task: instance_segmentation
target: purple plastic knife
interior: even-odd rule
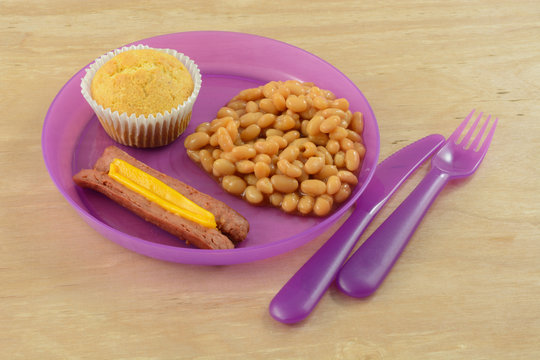
[[[303,265],[274,297],[269,306],[270,314],[277,320],[284,323],[295,323],[302,320],[308,316],[335,278],[338,271],[345,261],[364,230],[385,203],[395,191],[413,171],[434,153],[443,143],[445,139],[442,135],[434,134],[421,139],[405,147],[392,155],[378,165],[372,179],[358,200],[354,211],[346,221],[326,243]]]

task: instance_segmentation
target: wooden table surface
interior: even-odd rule
[[[534,1],[299,1],[264,2],[241,0],[226,5],[216,1],[109,1],[75,2],[65,0],[27,1],[3,0],[0,4],[0,146],[0,359],[487,359],[540,359],[540,166],[540,2]],[[300,47],[335,65],[359,87],[370,102],[379,123],[381,139],[381,160],[408,143],[431,133],[449,134],[473,107],[500,118],[493,143],[479,170],[469,180],[451,184],[441,193],[382,287],[371,297],[361,300],[347,297],[332,286],[309,319],[292,326],[277,323],[268,313],[269,301],[296,270],[330,237],[335,227],[297,250],[258,262],[229,266],[197,266],[164,262],[133,253],[102,237],[85,223],[57,190],[45,168],[40,144],[43,119],[54,97],[74,73],[98,56],[121,45],[151,36],[194,30],[229,30],[266,36]],[[410,192],[429,168],[426,163],[397,193],[361,237],[362,242]]]

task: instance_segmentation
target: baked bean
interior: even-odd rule
[[[200,158],[199,151],[193,150],[189,150],[189,148],[186,152],[189,158],[193,161],[197,163],[200,163]]]
[[[209,129],[211,133],[215,133],[220,127],[222,127],[226,126],[228,122],[233,121],[234,121],[233,117],[229,116],[228,116],[221,118],[217,118],[211,121],[210,124],[210,129]]]
[[[219,158],[227,160],[233,163],[236,163],[238,160],[235,155],[231,152],[226,152],[222,151],[219,155]]]
[[[304,174],[304,162],[300,161],[302,160],[297,159],[295,161],[294,159],[291,163],[301,169]]]
[[[340,140],[340,146],[342,150],[346,152],[347,151],[354,148],[354,142],[351,140],[347,138],[344,138]]]
[[[307,130],[307,125],[309,124],[309,120],[306,119],[301,122],[301,126],[300,130],[302,134],[302,135],[306,136],[308,135]]]
[[[277,162],[277,166],[280,171],[284,174],[292,178],[296,178],[300,176],[301,176],[302,172],[301,168],[295,165],[284,159],[282,159]]]
[[[239,173],[246,174],[252,173],[254,170],[254,162],[249,160],[241,160],[236,163],[236,168]]]
[[[278,86],[278,90],[276,91],[279,93],[286,99],[291,93],[290,89],[283,84],[282,84]]]
[[[186,137],[184,144],[185,148],[189,150],[198,150],[205,146],[209,143],[210,136],[207,133],[203,132],[195,132]]]
[[[321,111],[320,113],[323,117],[328,118],[328,117],[336,115],[337,116],[341,118],[339,119],[345,119],[347,116],[346,112],[340,109],[334,107],[330,107],[326,109]]]
[[[296,139],[291,142],[290,145],[299,147],[300,148],[306,143],[309,141],[307,138],[303,137]]]
[[[362,142],[362,136],[357,133],[349,129],[347,129],[348,135],[347,134],[347,139],[351,140],[354,143],[358,143]]]
[[[269,98],[265,98],[260,100],[259,105],[260,110],[261,110],[266,113],[270,114],[275,115],[279,114],[280,111],[275,107],[273,100]]]
[[[258,190],[256,186],[250,185],[248,186],[247,186],[244,192],[244,197],[249,203],[254,204],[260,204],[264,199],[264,197],[262,193]]]
[[[323,94],[320,88],[316,86],[312,86],[309,90],[309,96],[312,98],[314,98],[318,96],[323,96]]]
[[[228,152],[230,152],[234,147],[234,145],[230,135],[224,127],[222,127],[217,130],[218,143],[222,150]]]
[[[245,109],[246,103],[248,102],[241,100],[233,100],[235,101],[230,101],[226,106],[236,111]]]
[[[267,141],[272,141],[277,143],[280,149],[287,147],[288,143],[282,136],[273,135],[271,136],[267,136]]]
[[[317,145],[326,145],[329,139],[328,135],[323,133],[319,133],[319,134],[313,136],[311,135],[308,136],[308,139],[312,142]]]
[[[307,134],[311,136],[314,136],[320,133],[320,127],[321,123],[326,119],[321,115],[319,114],[315,114],[312,119],[309,120],[309,122],[306,127]]]
[[[349,108],[349,102],[345,99],[343,98],[339,98],[332,101],[331,104],[332,107],[337,108],[343,111],[347,111]]]
[[[316,114],[317,110],[317,109],[312,106],[311,106],[310,102],[311,102],[307,96],[306,101],[308,104],[308,108],[304,111],[300,113],[300,118],[304,120],[306,119],[310,119]]]
[[[284,134],[283,133],[283,137],[289,145],[292,141],[293,141],[299,138],[300,138],[300,133],[296,130],[291,130]]]
[[[327,189],[327,193],[331,195],[332,195],[338,192],[341,186],[341,181],[337,175],[333,175],[329,177],[328,176],[327,185],[326,183]]]
[[[358,181],[357,177],[351,172],[346,170],[340,170],[337,175],[340,179],[342,183],[346,183],[354,186],[357,185]]]
[[[324,133],[328,133],[327,134],[331,132],[337,127],[341,120],[338,115],[332,115],[327,118],[323,121],[322,122],[320,126],[320,132]]]
[[[363,132],[364,124],[363,114],[359,112],[353,112],[352,117],[350,125],[351,130],[355,131],[356,133],[360,134]]]
[[[231,117],[234,119],[238,119],[238,115],[235,110],[229,107],[222,107],[218,112],[216,118]]]
[[[210,123],[208,122],[203,122],[197,126],[195,131],[198,132],[202,132],[209,133],[210,131]]]
[[[248,101],[246,105],[245,109],[247,113],[251,113],[258,112],[259,108],[259,105],[254,101]]]
[[[277,83],[273,81],[269,82],[263,86],[262,91],[265,98],[270,98],[272,95],[277,89]]]
[[[244,109],[239,109],[241,110],[236,110],[237,116],[240,117],[246,114],[248,112]]]
[[[298,95],[300,95],[304,93],[304,91],[303,87],[301,83],[295,80],[286,80],[284,86],[289,89],[291,94]]]
[[[286,108],[286,101],[284,95],[280,92],[275,92],[272,96],[272,101],[274,106],[277,110],[278,111],[284,111]]]
[[[243,90],[238,94],[238,98],[245,101],[250,101],[257,100],[263,97],[262,88],[258,87],[259,88],[252,88]]]
[[[316,198],[313,208],[313,212],[317,215],[319,216],[323,216],[329,213],[331,209],[331,204],[327,197],[324,197],[320,196]]]
[[[209,145],[213,147],[215,147],[219,145],[218,142],[218,138],[217,133],[213,133],[210,137],[209,141]]]
[[[332,94],[334,93],[328,90],[325,90],[321,89],[321,90],[325,97],[329,100],[334,100],[336,98],[334,94]]]
[[[308,141],[303,144],[303,146],[304,150],[302,154],[305,158],[308,158],[316,155],[317,153],[317,148],[316,146],[313,142],[309,141]]]
[[[315,199],[311,196],[307,195],[305,195],[300,198],[298,203],[297,208],[299,212],[305,215],[309,214],[313,209],[314,203],[315,203]]]
[[[339,168],[341,168],[345,166],[345,153],[342,151],[338,151],[334,156],[334,164]]]
[[[318,196],[323,194],[327,192],[327,187],[325,183],[323,181],[314,179],[307,179],[309,180],[304,180],[300,185],[300,190],[305,194],[312,196]]]
[[[252,173],[250,173],[246,175],[245,174],[244,179],[248,185],[252,185],[255,186],[258,180],[256,176]]]
[[[272,160],[270,156],[266,154],[258,154],[254,157],[254,161],[257,163],[258,162],[263,162],[267,164],[271,164],[272,162]]]
[[[287,108],[294,112],[299,113],[304,111],[307,109],[308,105],[304,97],[302,96],[290,95],[286,100],[286,104]]]
[[[266,137],[273,136],[283,136],[284,134],[284,132],[280,130],[273,128],[268,128],[265,133]]]
[[[218,159],[213,162],[213,175],[217,177],[221,177],[227,175],[233,175],[236,171],[236,167],[234,163],[228,160],[224,159]]]
[[[231,150],[232,154],[239,160],[242,160],[249,159],[256,156],[256,150],[250,145],[241,145],[235,147]]]
[[[327,99],[325,97],[321,96],[317,96],[313,98],[313,105],[316,109],[323,110],[327,108],[328,108],[329,104]]]
[[[211,154],[208,150],[204,149],[199,152],[199,155],[201,163],[201,164],[204,170],[209,173],[212,172],[213,168],[213,164],[214,160]]]
[[[263,153],[268,155],[272,155],[277,154],[279,150],[279,146],[276,142],[268,141],[259,141],[261,142],[257,142],[253,145],[257,153]]]
[[[254,124],[252,124],[240,131],[240,138],[245,142],[252,140],[258,137],[261,131],[261,129],[258,125]]]
[[[215,160],[220,159],[223,152],[221,149],[216,148],[216,149],[213,150],[211,154],[214,159]]]
[[[339,190],[335,195],[334,193],[334,198],[337,203],[340,203],[346,200],[350,195],[352,191],[349,183],[342,183],[342,184]]]
[[[235,195],[240,195],[243,193],[247,186],[246,182],[241,178],[235,175],[228,175],[223,177],[222,182],[222,187],[228,192]]]
[[[236,122],[235,121],[231,121],[227,123],[226,128],[226,129],[230,136],[233,143],[235,143],[238,137],[238,126]]]
[[[327,147],[321,146],[317,146],[317,151],[324,157],[326,166],[327,165],[333,165],[333,158],[332,156],[326,148]]]
[[[358,152],[360,159],[363,159],[365,155],[366,151],[366,150],[365,146],[361,143],[355,143],[354,145],[354,149]]]
[[[337,175],[338,174],[338,170],[336,166],[334,165],[324,165],[322,169],[315,175],[315,178],[321,180],[325,180],[331,176],[333,175]]]
[[[300,151],[298,147],[293,145],[288,145],[279,155],[279,159],[284,159],[290,162],[292,162],[298,158]]]
[[[321,157],[313,156],[306,160],[304,167],[304,171],[308,174],[315,174],[321,171],[325,163],[324,159]]]
[[[352,172],[352,171],[356,171],[358,168],[360,163],[360,159],[359,155],[357,151],[353,149],[350,149],[346,151],[345,156],[345,163],[348,170]]]
[[[329,139],[328,144],[327,142],[326,148],[331,155],[335,155],[340,149],[340,144],[337,140],[333,139]]]
[[[338,126],[329,134],[329,138],[332,139],[339,141],[340,141],[348,136],[348,134],[347,130],[342,127]]]
[[[290,130],[294,128],[296,123],[292,116],[286,115],[281,115],[276,118],[276,119],[274,123],[274,127],[279,130],[284,131]]]
[[[272,125],[274,122],[276,118],[276,117],[274,114],[270,113],[265,113],[267,114],[263,114],[257,121],[257,125],[262,128],[266,128]]]
[[[281,205],[283,198],[283,194],[279,193],[271,193],[273,194],[269,195],[269,201],[272,205],[277,207],[281,206]]]
[[[271,170],[269,164],[265,162],[261,161],[255,163],[254,168],[254,173],[257,178],[264,178],[269,176]]]
[[[274,190],[274,188],[269,178],[267,177],[263,177],[259,179],[258,179],[256,183],[256,186],[258,190],[265,194],[272,194]]]
[[[292,212],[296,210],[299,199],[298,195],[295,193],[291,193],[284,195],[281,205],[282,209],[287,212]]]
[[[250,125],[255,124],[257,123],[259,118],[263,115],[261,112],[248,112],[240,117],[239,122],[240,120],[240,126],[245,128],[249,126]]]
[[[298,182],[296,179],[289,177],[285,175],[272,175],[271,180],[272,184],[276,190],[281,192],[284,193],[291,193],[295,191],[298,187]]]

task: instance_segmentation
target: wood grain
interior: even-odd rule
[[[2,358],[13,359],[371,359],[536,359],[540,357],[540,260],[539,160],[540,146],[540,3],[536,1],[332,1],[262,1],[242,0],[225,3],[214,1],[106,1],[76,2],[64,0],[28,1],[3,0],[0,4],[0,102],[3,115],[0,126],[0,342]],[[381,159],[416,139],[431,133],[449,134],[473,107],[500,117],[500,123],[490,150],[479,171],[471,179],[451,184],[442,192],[383,286],[372,297],[362,300],[348,298],[332,287],[308,320],[290,327],[276,322],[267,313],[268,302],[292,274],[330,237],[335,227],[299,249],[271,259],[237,266],[203,267],[162,262],[132,253],[104,239],[79,218],[51,181],[42,160],[40,138],[46,110],[64,83],[77,71],[102,53],[136,40],[161,34],[197,30],[226,30],[252,33],[281,40],[313,53],[336,66],[360,88],[371,103],[381,128]],[[427,163],[400,189],[363,235],[364,240],[416,185],[427,170]]]

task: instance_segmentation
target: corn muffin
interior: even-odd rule
[[[200,90],[201,76],[197,65],[185,55],[170,49],[155,49],[142,45],[121,48],[99,58],[91,65],[81,83],[82,94],[94,110],[100,122],[108,135],[120,144],[136,147],[154,147],[166,145],[178,138],[189,124],[192,108]]]
[[[96,72],[91,85],[91,96],[102,106],[118,112],[139,115],[147,115],[161,113],[175,108],[189,98],[194,88],[193,80],[185,67],[178,59],[171,55],[151,49],[141,49],[123,52],[117,55],[107,62]]]

